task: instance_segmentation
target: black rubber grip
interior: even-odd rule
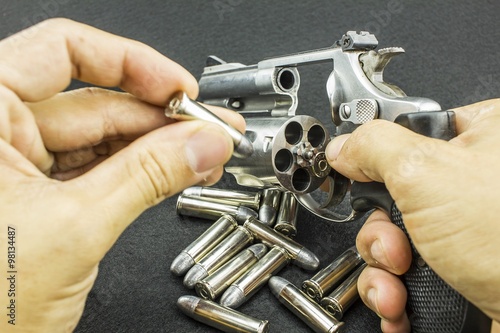
[[[410,239],[413,259],[410,268],[402,277],[408,293],[407,310],[410,320],[412,328],[412,332],[417,333],[431,332],[442,333],[475,333],[490,332],[491,324],[491,320],[439,277],[425,262],[420,256]],[[408,235],[399,209],[393,203],[391,211],[391,220]]]
[[[420,256],[406,230],[401,213],[383,183],[364,183],[354,182],[351,191],[351,205],[355,211],[367,211],[374,208],[383,209],[391,218],[392,222],[402,229],[410,241],[413,257],[411,267],[402,277],[408,293],[407,309],[413,333],[485,333],[490,332],[491,320],[439,277],[425,262]],[[435,112],[423,112],[400,115],[395,122],[426,136],[448,140],[456,135],[454,116],[453,111],[439,111]]]

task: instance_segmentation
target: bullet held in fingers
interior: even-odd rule
[[[219,125],[230,135],[234,144],[234,149],[233,156],[240,158],[246,158],[252,155],[254,150],[253,145],[250,140],[237,130],[200,104],[195,101],[190,99],[185,93],[181,92],[171,99],[168,106],[165,110],[165,114],[166,116],[176,120],[189,120],[196,119],[208,121]]]

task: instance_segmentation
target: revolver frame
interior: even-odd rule
[[[441,110],[440,104],[430,99],[419,97],[409,97],[398,87],[384,81],[383,73],[386,66],[394,56],[405,52],[400,46],[375,50],[379,43],[375,36],[367,32],[349,31],[331,47],[266,59],[249,66],[239,63],[227,63],[214,56],[209,57],[199,83],[201,101],[208,104],[220,106],[242,113],[247,121],[247,134],[254,144],[255,155],[247,159],[232,159],[226,166],[226,170],[234,175],[240,185],[262,188],[276,187],[291,191],[305,208],[324,219],[337,222],[350,221],[356,217],[356,212],[339,213],[337,208],[349,193],[350,181],[330,168],[326,162],[324,152],[330,136],[323,125],[321,131],[311,132],[307,123],[318,121],[313,119],[296,120],[301,125],[290,131],[286,126],[293,117],[298,117],[300,77],[299,66],[331,62],[333,67],[325,85],[330,107],[331,118],[336,127],[334,135],[352,132],[356,127],[373,119],[395,120],[398,114]],[[285,162],[276,154],[284,149],[288,151]],[[297,142],[286,142],[289,136],[301,137]],[[321,188],[327,194],[314,195]],[[326,137],[318,140],[318,134]],[[312,140],[317,145],[311,145]]]

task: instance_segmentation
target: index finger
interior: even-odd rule
[[[12,90],[24,101],[35,102],[51,97],[68,86],[72,78],[97,85],[109,87],[117,86],[147,102],[157,105],[165,105],[172,94],[180,90],[186,91],[190,97],[195,98],[198,92],[196,80],[182,67],[153,49],[141,43],[117,36],[71,20],[58,18],[45,21],[0,42],[0,83]]]

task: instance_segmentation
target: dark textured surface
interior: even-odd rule
[[[377,35],[380,46],[402,46],[407,53],[392,61],[386,75],[388,81],[398,84],[408,95],[428,97],[439,101],[444,109],[500,95],[500,73],[498,63],[500,32],[498,24],[499,2],[495,0],[425,2],[392,0],[388,1],[264,1],[222,0],[192,1],[131,1],[23,0],[1,2],[0,36],[4,37],[47,17],[64,16],[128,37],[147,43],[181,64],[199,78],[207,55],[214,54],[226,60],[252,64],[266,57],[329,46],[347,30],[369,30]],[[175,307],[178,296],[193,293],[183,288],[181,279],[168,272],[170,264],[179,251],[207,228],[207,224],[196,219],[181,219],[175,215],[175,197],[147,211],[128,228],[100,265],[100,274],[89,296],[84,314],[76,332],[215,332],[186,317]],[[315,252],[325,265],[352,244],[362,221],[349,224],[330,224],[300,210],[297,240]],[[302,83],[298,113],[312,115],[325,122],[329,121],[325,85],[331,67],[322,65],[301,71]],[[277,302],[265,288],[240,310],[255,317],[270,319],[272,332],[310,332],[308,328]],[[375,332],[379,330],[378,318],[358,302],[345,316],[346,332]],[[297,284],[313,274],[289,265],[280,275]],[[235,186],[231,179],[225,176],[219,187]]]

